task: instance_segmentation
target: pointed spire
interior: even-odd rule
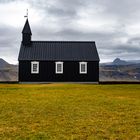
[[[26,22],[22,31],[23,34],[28,34],[32,35],[32,34],[28,20],[28,17],[26,21]]]
[[[22,41],[23,45],[28,46],[30,46],[31,42],[31,37],[32,35],[30,27],[28,20],[29,19],[27,19],[22,32]]]

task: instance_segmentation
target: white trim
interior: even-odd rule
[[[87,62],[79,62],[79,73],[82,74],[87,74]],[[82,65],[85,65],[85,71],[82,71]]]
[[[63,62],[58,61],[60,62],[55,62],[55,73],[58,74],[63,74]],[[61,66],[61,71],[58,71],[58,64],[62,65]]]
[[[32,61],[31,64],[31,74],[38,74],[39,72],[39,62],[37,61]],[[37,65],[37,67],[35,71],[34,71],[33,67],[35,67],[32,65]]]

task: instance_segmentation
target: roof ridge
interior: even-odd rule
[[[95,43],[95,41],[53,41],[49,40],[51,41],[31,41],[36,43],[37,42],[43,43],[46,42],[51,43],[49,42],[56,43],[62,43],[60,42],[65,43]]]

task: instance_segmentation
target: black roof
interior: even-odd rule
[[[95,42],[74,41],[73,41],[32,41],[30,46],[24,46],[22,43],[21,46],[18,60],[32,60],[49,61],[99,61],[99,58]]]
[[[24,27],[22,33],[28,34],[32,35],[31,29],[29,24],[28,19],[27,19]]]

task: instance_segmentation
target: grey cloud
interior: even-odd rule
[[[8,40],[6,42],[10,40],[11,42],[11,40],[15,41],[15,38],[19,35],[17,34],[18,32],[17,28],[15,28],[10,26],[4,25],[0,25],[0,31],[1,37],[0,35],[0,40]]]
[[[132,0],[23,0],[25,2],[30,4],[32,8],[39,12],[43,15],[41,21],[35,25],[31,26],[33,35],[33,40],[87,40],[96,41],[97,46],[101,57],[101,60],[105,58],[105,59],[109,58],[110,59],[116,57],[128,58],[139,57],[140,47],[140,37],[136,36],[134,37],[128,34],[126,30],[129,24],[137,22],[138,20],[136,16],[140,13],[139,9],[140,1],[136,0],[130,1]],[[5,27],[4,25],[0,25],[0,33],[4,35],[0,37],[0,52],[4,47],[7,51],[13,48],[12,54],[18,50],[20,45],[21,37],[21,29],[13,29],[13,27]],[[77,21],[82,17],[79,17],[81,11],[90,18],[96,23],[96,18],[103,18],[102,22],[107,19],[112,20],[112,21],[116,20],[116,23],[111,25],[105,25],[103,29],[100,31],[97,30],[88,32],[77,24]],[[20,2],[21,0],[0,0],[0,3],[6,3],[14,1]],[[127,38],[128,41],[122,43],[120,39]],[[112,26],[113,31],[108,31],[108,26]],[[52,24],[57,25],[56,28],[53,28]],[[82,18],[84,19],[84,15]],[[90,26],[89,29],[90,31]]]
[[[54,37],[56,36],[62,39],[63,40],[93,40],[91,41],[95,40],[93,41],[97,40],[101,42],[100,43],[104,42],[103,43],[107,41],[107,42],[112,41],[113,38],[116,38],[121,36],[121,33],[116,34],[116,33],[99,32],[83,32],[81,29],[81,31],[71,28],[67,28],[67,27],[62,29],[58,31],[55,31],[54,29],[54,31],[47,29],[47,26],[46,29],[44,29],[46,32],[41,31],[40,28],[41,27],[36,27],[34,32],[35,33],[34,36],[40,36],[38,35],[42,36],[41,38],[46,37],[48,38],[50,36],[54,36]]]
[[[0,3],[6,3],[15,1],[17,0],[0,0]]]
[[[132,46],[128,44],[121,44],[123,45],[112,46],[108,46],[110,47],[105,46],[106,49],[100,48],[100,51],[103,56],[105,56],[105,59],[107,55],[108,58],[112,58],[115,57],[113,58],[120,57],[128,60],[132,59],[136,58],[134,59],[139,59],[139,57],[140,47],[136,46]]]
[[[139,10],[140,1],[138,0],[132,0],[134,1],[128,0],[116,0],[118,1],[114,0],[113,1],[111,0],[98,0],[97,3],[104,6],[107,13],[110,14],[114,14],[119,16],[120,17],[125,16],[127,17],[132,16],[135,11]]]
[[[123,44],[125,45],[115,46],[113,48],[114,51],[115,49],[114,53],[131,53],[138,52],[139,54],[140,51],[140,47],[136,46],[131,46],[128,44]]]
[[[49,8],[48,9],[48,14],[51,15],[62,17],[70,16],[71,17],[76,15],[76,11],[72,9],[62,9],[55,7],[51,8],[53,7]]]
[[[40,39],[49,40],[75,40],[96,41],[97,46],[100,53],[101,54],[103,54],[100,56],[104,56],[101,58],[107,58],[107,57],[111,59],[112,58],[121,56],[122,57],[128,56],[128,54],[135,55],[135,56],[139,56],[140,49],[139,46],[130,44],[130,40],[138,40],[138,38],[130,38],[127,40],[129,41],[124,44],[120,44],[115,45],[113,41],[114,39],[118,38],[125,37],[126,34],[122,32],[118,31],[118,32],[111,33],[103,32],[92,32],[88,33],[81,31],[83,30],[79,31],[74,29],[67,29],[67,28],[54,33],[54,31],[52,34],[52,31],[48,31],[45,28],[46,32],[41,32],[39,28],[38,29],[40,37]]]
[[[17,59],[19,49],[20,39],[18,29],[14,28],[10,26],[2,25],[0,25],[0,35],[1,33],[0,40],[0,55],[1,57],[5,57],[9,58],[10,57],[16,59]]]
[[[129,37],[129,36],[125,30],[126,27],[127,29],[127,25],[131,23],[131,21],[135,22],[135,15],[139,10],[140,1],[138,0],[131,1],[125,0],[119,0],[115,1],[109,0],[84,0],[80,2],[79,0],[71,0],[73,1],[66,0],[62,0],[60,3],[60,0],[58,5],[56,0],[56,2],[57,8],[53,8],[53,6],[48,9],[49,14],[56,17],[67,16],[68,17],[67,21],[72,22],[72,19],[73,20],[77,21],[79,17],[77,15],[80,9],[85,10],[85,14],[86,14],[86,10],[93,7],[93,10],[97,9],[101,7],[103,11],[99,14],[104,17],[109,17],[113,19],[116,18],[118,21],[117,25],[114,26],[114,32],[110,33],[107,31],[102,30],[101,32],[98,31],[94,32],[94,31],[89,33],[85,31],[83,31],[82,27],[80,31],[69,25],[71,24],[65,25],[65,21],[61,21],[61,19],[57,21],[57,24],[61,25],[63,28],[59,31],[52,34],[49,32],[48,36],[51,35],[51,38],[65,40],[95,40],[97,43],[100,54],[104,54],[105,58],[114,56],[129,57],[131,56],[133,59],[134,55],[138,57],[139,55],[140,50],[139,46],[135,44],[135,43],[140,41],[138,37],[132,38],[134,37]],[[123,38],[124,37],[128,38],[128,40],[126,43],[122,44],[117,43],[115,40],[119,38]],[[94,19],[94,15],[92,18]],[[96,18],[95,21],[96,23]]]
[[[84,7],[85,6],[84,4],[84,0],[57,0],[51,1],[53,0],[47,0],[49,1],[43,0],[41,1],[31,0],[29,3],[34,7],[41,11],[42,11],[43,14],[47,16],[44,17],[46,18],[51,16],[56,18],[60,20],[67,20],[71,21],[77,18],[77,14],[80,7]],[[29,0],[24,0],[27,1]]]
[[[138,44],[139,46],[137,47],[140,47],[140,37],[136,37],[132,38],[127,41],[129,43],[127,44],[133,45],[134,44]]]

